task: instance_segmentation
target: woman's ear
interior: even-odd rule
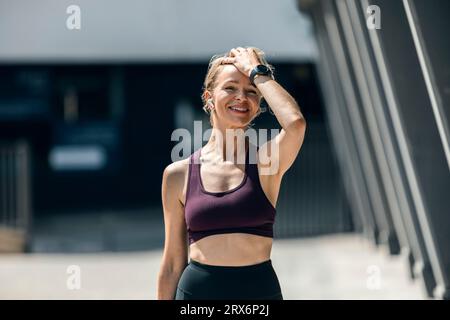
[[[206,90],[202,96],[204,102],[205,100],[205,104],[203,107],[204,111],[209,114],[214,108],[213,99],[211,98],[211,94],[207,91]]]
[[[208,104],[208,102],[212,97],[211,93],[210,92],[205,90],[203,94],[202,95],[202,100],[206,103],[204,104]]]

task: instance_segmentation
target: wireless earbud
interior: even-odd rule
[[[207,102],[208,106],[209,106],[211,112],[214,108],[213,99],[208,99]]]

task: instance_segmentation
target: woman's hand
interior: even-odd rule
[[[224,58],[222,64],[233,64],[241,72],[249,78],[251,72],[253,68],[260,64],[257,54],[255,53],[253,49],[247,49],[240,47],[230,50],[227,58]]]

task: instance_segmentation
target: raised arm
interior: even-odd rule
[[[271,162],[277,161],[278,165],[278,170],[275,174],[281,178],[287,170],[291,167],[297,156],[303,143],[306,130],[306,121],[301,112],[298,105],[292,96],[279,84],[274,80],[267,76],[257,76],[254,82],[268,104],[273,111],[282,128],[278,135],[260,147],[260,153],[270,155]],[[272,150],[278,150],[278,152],[272,152]]]
[[[272,163],[278,163],[278,170],[272,173],[281,178],[294,162],[303,143],[306,130],[306,121],[302,114],[298,105],[293,97],[279,84],[269,76],[257,75],[254,80],[255,85],[273,111],[282,128],[281,132],[277,136],[261,146],[259,150],[259,154],[264,154],[269,156]],[[258,56],[252,48],[245,49],[240,47],[230,51],[230,57],[224,59],[224,63],[232,63],[245,75],[250,76],[251,72],[260,62]],[[272,152],[272,150],[278,150],[278,152]]]
[[[188,253],[187,230],[184,215],[184,207],[180,200],[180,196],[184,185],[185,169],[183,168],[184,164],[180,161],[171,164],[165,168],[162,181],[162,201],[164,214],[165,236],[164,250],[158,278],[157,297],[158,300],[173,300],[175,296],[177,284],[182,273],[188,262]]]

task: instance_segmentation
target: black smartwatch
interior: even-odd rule
[[[261,65],[257,65],[251,72],[249,78],[250,78],[250,82],[255,86],[254,79],[256,75],[263,75],[271,77],[273,80],[273,75],[271,70],[265,65],[259,64]]]

